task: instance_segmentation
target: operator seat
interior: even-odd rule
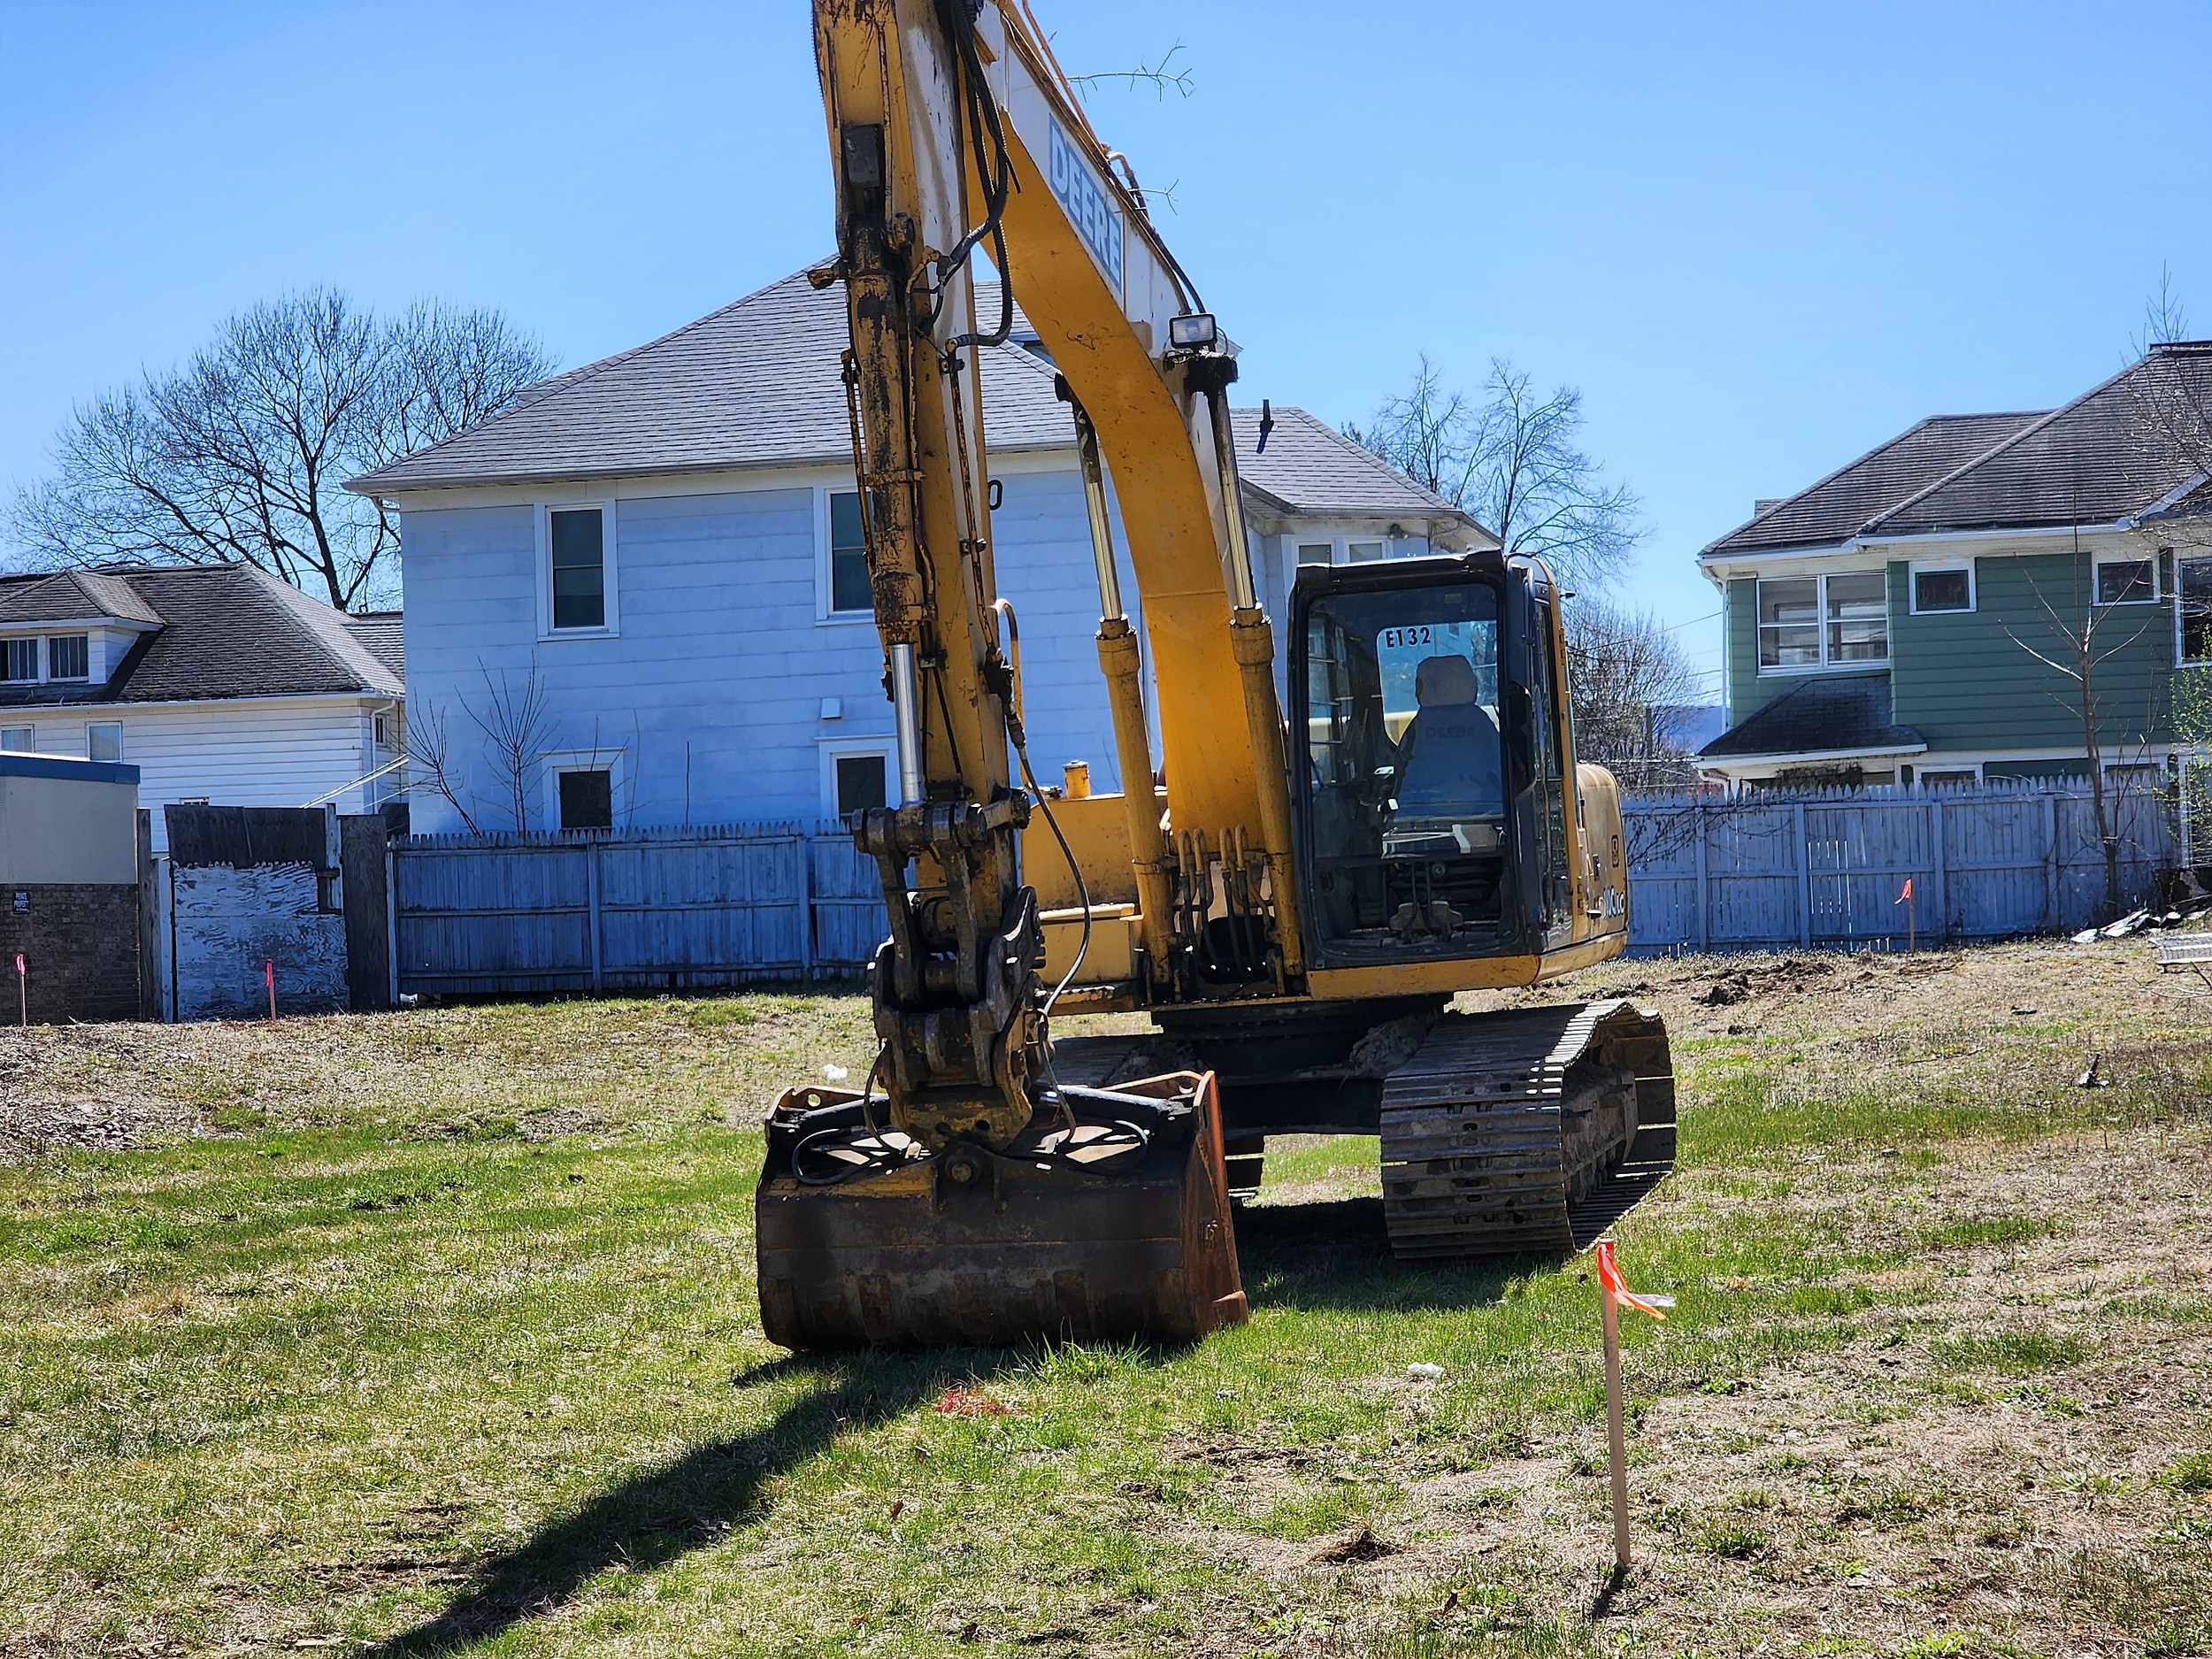
[[[1415,818],[1475,817],[1502,814],[1505,806],[1500,732],[1494,717],[1479,702],[1475,667],[1468,657],[1455,654],[1425,658],[1417,667],[1415,689],[1418,709],[1400,746],[1400,774],[1396,792],[1399,814]]]

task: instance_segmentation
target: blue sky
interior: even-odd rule
[[[1455,380],[1477,382],[1493,354],[1584,392],[1590,448],[1646,498],[1652,531],[1628,596],[1663,613],[1707,665],[1716,659],[1715,601],[1692,557],[1763,496],[1795,489],[1928,413],[2048,406],[2117,368],[2163,265],[2212,334],[2212,219],[2203,197],[2212,86],[2203,75],[2212,11],[2201,4],[1794,6],[1205,4],[1034,0],[1070,70],[1122,68],[1181,43],[1193,96],[1102,91],[1093,119],[1176,204],[1163,228],[1247,355],[1241,396],[1303,404],[1332,421],[1364,418],[1427,350]],[[0,3],[0,484],[33,479],[73,400],[189,351],[227,310],[294,286],[333,282],[379,303],[429,296],[501,307],[570,365],[637,343],[812,260],[828,245],[830,196],[804,4],[142,4]]]

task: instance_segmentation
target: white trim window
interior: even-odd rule
[[[615,828],[624,817],[625,754],[618,749],[552,753],[543,756],[545,823],[561,832],[607,831]]]
[[[1972,613],[1977,608],[1974,565],[1970,560],[1912,563],[1909,567],[1909,612],[1913,615]]]
[[[819,744],[822,814],[826,819],[842,820],[851,813],[869,807],[898,804],[894,739],[887,738],[843,740]]]
[[[35,636],[25,638],[11,638],[0,641],[0,682],[36,682],[40,678],[40,641]]]
[[[1980,764],[1977,763],[1965,765],[1949,765],[1932,768],[1923,767],[1916,771],[1915,782],[1923,791],[1976,786],[1981,782]]]
[[[616,544],[613,511],[608,503],[561,503],[544,505],[540,516],[541,635],[545,638],[597,637],[618,633]]]
[[[1299,566],[1314,565],[1333,565],[1336,560],[1336,548],[1333,540],[1302,541],[1296,543],[1296,563]]]
[[[859,492],[856,489],[828,489],[821,492],[818,518],[818,617],[822,620],[849,621],[873,620],[873,603]]]
[[[2156,561],[2152,556],[2101,556],[2093,560],[2093,602],[2100,606],[2154,603],[2157,597]]]
[[[2178,557],[2175,562],[2176,650],[2177,662],[2185,664],[2212,664],[2212,556]]]
[[[1877,570],[1798,577],[1758,579],[1756,601],[1757,664],[1759,673],[1786,673],[1884,663],[1888,660],[1886,574]]]
[[[123,741],[123,727],[121,722],[96,722],[87,725],[87,759],[96,762],[119,763],[124,759]]]
[[[0,752],[28,753],[35,751],[35,727],[31,725],[0,726]]]
[[[89,636],[84,633],[47,637],[48,679],[54,681],[82,681],[89,679]]]

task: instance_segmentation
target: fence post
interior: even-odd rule
[[[816,979],[816,953],[811,874],[811,839],[802,826],[795,831],[794,838],[798,861],[800,949],[803,981],[810,983]]]
[[[2062,902],[2062,857],[2059,836],[2058,797],[2055,793],[2047,792],[2045,795],[2047,927],[2055,930],[2064,926]]]
[[[1700,949],[1701,953],[1710,953],[1710,929],[1707,838],[1709,829],[1709,821],[1704,803],[1701,801],[1694,805],[1696,885]]]
[[[1932,934],[1938,943],[1948,942],[1950,930],[1947,901],[1947,876],[1943,806],[1941,797],[1931,798],[1930,808],[1932,842],[1932,902],[1937,917]]]
[[[1805,803],[1801,800],[1793,804],[1799,880],[1799,927],[1801,948],[1809,948],[1811,942],[1812,914],[1809,848]]]
[[[603,991],[603,951],[601,933],[602,915],[600,847],[595,840],[590,843],[588,864],[588,892],[590,975],[591,990],[596,995]]]

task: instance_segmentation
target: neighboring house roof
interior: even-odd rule
[[[397,611],[349,613],[345,619],[349,632],[393,675],[404,680],[403,612]]]
[[[2156,418],[2159,401],[2182,391],[2200,408],[2212,407],[2212,341],[2161,345],[2106,382],[2021,430],[1930,487],[1870,520],[1865,530],[1878,534],[1910,534],[1956,530],[2109,523],[2154,509],[2180,488],[2201,478],[2202,457],[2181,454]]]
[[[386,495],[413,489],[849,461],[850,427],[840,365],[849,338],[842,287],[815,289],[802,273],[785,279],[646,344],[537,383],[501,415],[348,483],[357,493]],[[1279,408],[1265,454],[1256,453],[1259,411],[1233,411],[1244,481],[1288,511],[1451,521],[1471,535],[1486,535],[1473,520],[1302,410]],[[986,432],[993,451],[1072,447],[1072,419],[1055,393],[1056,370],[1019,342],[980,349]],[[991,283],[979,287],[979,315],[995,320],[1000,289]]]
[[[1257,449],[1262,411],[1252,409],[1232,410],[1240,481],[1286,511],[1303,514],[1411,518],[1423,526],[1446,524],[1486,546],[1496,546],[1496,538],[1462,509],[1418,485],[1339,430],[1297,406],[1277,408],[1264,452]]]
[[[161,620],[119,575],[90,571],[65,571],[0,588],[0,626],[42,622],[81,621],[106,618],[151,625]]]
[[[1810,759],[1861,753],[1917,753],[1927,747],[1919,731],[1893,723],[1891,680],[1886,674],[1809,679],[1773,699],[1698,751],[1700,758],[1719,761],[1784,757]]]
[[[1852,539],[2110,523],[2162,511],[2201,491],[2205,446],[2177,441],[2169,413],[2198,426],[2212,410],[2212,341],[2158,345],[2115,376],[2060,408],[2046,411],[1932,418],[1796,495],[1782,499],[1705,549],[1703,557],[1839,546]]]
[[[73,619],[105,616],[157,624],[134,644],[104,685],[0,684],[0,707],[54,704],[191,702],[298,695],[369,695],[397,699],[404,695],[403,673],[368,642],[380,629],[396,640],[396,618],[360,618],[372,626],[357,634],[353,619],[251,565],[221,565],[117,570],[90,573],[98,590],[118,603]],[[0,576],[0,618],[17,603],[45,603],[25,595],[56,579],[49,576]],[[67,572],[82,582],[88,572]]]
[[[2042,411],[2009,413],[1931,417],[1803,490],[1778,501],[1706,549],[1705,555],[1825,546],[1850,539],[1874,516],[1901,503],[2042,417]]]

